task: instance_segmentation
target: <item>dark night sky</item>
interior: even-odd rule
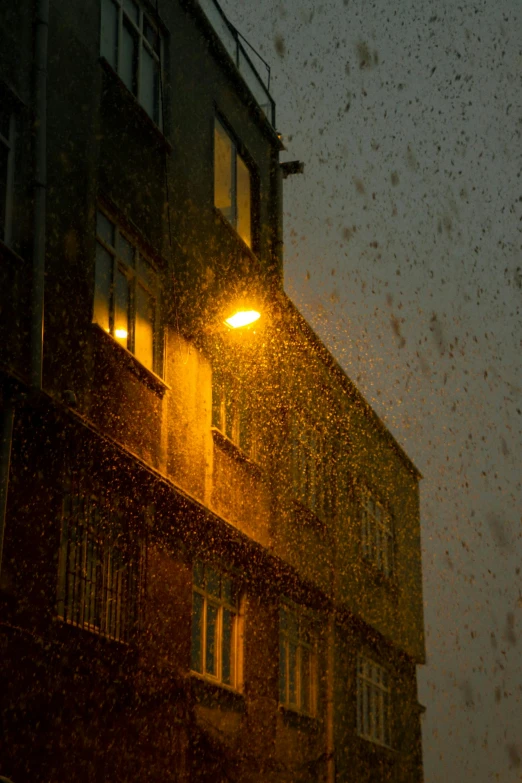
[[[443,0],[280,2],[273,0],[222,0],[223,10],[272,65],[272,93],[277,102],[278,124],[289,152],[282,159],[303,159],[306,174],[285,181],[286,289],[423,473],[422,522],[425,611],[428,664],[419,674],[420,699],[427,707],[423,730],[426,783],[469,780],[513,782],[522,780],[522,630],[521,355],[522,260],[521,255],[522,7],[517,0],[465,0],[458,4]]]

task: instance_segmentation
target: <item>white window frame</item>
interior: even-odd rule
[[[217,115],[214,119],[214,205],[236,232],[239,232],[238,219],[238,169],[237,160],[239,158],[249,174],[249,187],[250,217],[249,236],[242,239],[251,250],[253,242],[253,188],[254,180],[251,168],[244,156],[238,150],[238,146],[234,138],[223,121]],[[227,137],[231,146],[231,213],[227,214],[215,203],[216,171],[216,161],[215,138],[217,125]]]
[[[196,561],[193,566],[193,593],[191,659],[191,668],[192,672],[214,683],[239,691],[242,687],[242,624],[241,601],[238,582],[232,575],[214,565]],[[215,666],[213,672],[207,665],[207,650],[209,615],[209,609],[216,611],[215,632]],[[230,671],[230,679],[224,675],[223,659],[224,651],[224,613],[229,612],[231,619],[230,657],[229,665]],[[219,595],[208,587],[209,581],[209,573],[219,580]],[[194,631],[200,621],[200,642],[199,657],[194,646]],[[231,600],[227,599],[223,586],[226,580],[230,583]],[[201,619],[196,613],[196,601],[195,596],[199,596],[201,602]]]
[[[15,115],[8,107],[6,113],[8,117],[8,133],[5,137],[0,131],[0,145],[7,149],[7,165],[5,189],[5,213],[3,217],[4,223],[4,229],[3,234],[0,238],[6,245],[10,245],[12,237],[12,219],[14,186],[15,142]]]
[[[138,23],[127,13],[125,0],[101,0],[100,29],[100,52],[114,69],[121,79],[123,68],[123,28],[124,24],[130,25],[138,39],[137,70],[135,75],[136,81],[136,90],[128,88],[156,125],[161,129],[163,128],[162,83],[163,75],[162,71],[164,40],[159,26],[143,8],[141,3],[133,1],[138,11]],[[158,112],[157,117],[152,116],[145,107],[144,103],[142,74],[143,48],[147,51],[158,69],[158,76],[157,95],[153,95],[153,101],[157,100]],[[105,44],[103,25],[104,7],[115,5],[118,13],[116,51],[116,60],[114,56],[114,51],[110,52]],[[144,33],[146,23],[157,33],[159,43],[157,52],[147,39]]]
[[[307,611],[290,603],[285,602],[280,606],[279,627],[279,702],[282,707],[312,717],[316,716],[317,706],[317,637],[314,620]],[[306,704],[303,692],[304,668],[308,661],[308,705]],[[292,665],[294,669],[293,675],[295,692],[295,696],[291,693]]]
[[[365,488],[360,499],[361,507],[360,513],[361,517],[361,549],[363,558],[372,565],[387,578],[392,579],[394,572],[394,537],[392,516],[383,503],[376,499],[372,492]]]
[[[108,296],[107,305],[109,313],[109,327],[104,329],[115,339],[115,303],[114,284],[115,276],[118,271],[124,275],[128,283],[129,301],[128,321],[129,325],[127,344],[123,346],[134,355],[136,346],[136,292],[139,285],[154,302],[153,345],[153,355],[151,371],[162,377],[160,298],[159,274],[156,267],[151,261],[148,255],[141,251],[139,243],[120,227],[116,220],[103,209],[98,208],[96,220],[99,214],[112,225],[114,236],[114,245],[112,245],[96,231],[96,243],[107,253],[112,257],[112,279]],[[121,237],[134,249],[134,266],[130,266],[122,257],[120,251]],[[149,269],[155,281],[146,280],[139,270],[140,262]],[[96,323],[96,315],[94,310],[93,319]]]
[[[391,701],[392,693],[390,674],[387,669],[361,653],[357,660],[357,732],[359,736],[381,746],[391,747],[392,711]]]

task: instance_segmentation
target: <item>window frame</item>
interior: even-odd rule
[[[313,616],[305,609],[285,601],[280,604],[279,616],[279,705],[283,708],[310,717],[316,717],[317,713],[318,691],[318,637]],[[308,657],[308,706],[303,698],[303,669],[304,651]],[[291,645],[295,646],[295,664],[294,679],[295,701],[291,694]]]
[[[360,494],[359,498],[360,512],[360,530],[361,552],[363,559],[387,579],[393,580],[395,573],[395,540],[393,518],[387,506],[369,489],[365,487]],[[374,510],[379,509],[377,514]]]
[[[214,564],[196,560],[193,564],[192,593],[191,671],[190,672],[214,684],[240,692],[243,686],[242,675],[242,625],[243,621],[242,600],[239,582],[231,573]],[[215,627],[215,673],[207,669],[207,652],[209,606],[216,610]],[[230,677],[226,677],[223,670],[224,656],[224,638],[223,627],[225,611],[231,615],[230,658],[228,662]],[[219,581],[219,595],[209,590],[207,576],[210,571]],[[197,651],[194,645],[195,635],[198,624],[200,628],[199,645],[199,663],[195,667]],[[229,601],[224,595],[223,584],[225,580],[230,582],[231,595],[233,599]],[[196,612],[195,594],[202,599],[201,616],[199,621]],[[197,576],[198,571],[202,578]]]
[[[116,499],[109,500],[100,487],[91,486],[85,474],[81,472],[76,476],[69,475],[65,483],[61,509],[61,529],[58,561],[57,616],[65,623],[121,643],[130,643],[139,629],[144,576],[145,545],[143,540],[129,529],[125,519],[129,510]],[[119,571],[114,569],[114,561],[119,565]]]
[[[138,23],[133,19],[125,8],[125,0],[100,0],[100,55],[104,57],[152,121],[163,132],[164,113],[163,102],[163,60],[165,41],[164,33],[154,16],[144,8],[142,3],[136,0],[132,0],[138,11]],[[157,99],[157,117],[154,110],[152,114],[147,110],[142,93],[143,89],[142,76],[143,51],[144,47],[157,67],[158,80],[157,93],[152,96],[153,104]],[[131,26],[138,41],[136,58],[137,62],[133,63],[133,77],[135,81],[135,89],[126,84],[123,74],[123,31],[126,24]],[[111,4],[117,8],[117,35],[114,44],[115,52],[109,52],[105,44],[103,25],[104,19],[104,8]],[[145,23],[149,24],[158,37],[158,48],[157,51],[147,38],[145,32]]]
[[[0,241],[10,247],[12,240],[12,222],[14,191],[14,177],[16,146],[16,122],[15,113],[6,101],[5,110],[5,115],[8,119],[8,135],[6,136],[0,132],[0,145],[7,149],[7,159],[5,189],[5,211],[3,217],[3,235],[0,236]]]
[[[291,430],[290,434],[291,450],[291,471],[293,491],[297,501],[322,521],[326,520],[332,513],[334,499],[335,483],[324,478],[327,470],[328,454],[327,437],[325,433],[305,416],[294,412],[291,417]]]
[[[213,201],[214,207],[247,247],[253,253],[255,241],[255,204],[254,199],[257,192],[257,180],[255,168],[243,145],[238,139],[222,115],[217,111],[214,116],[212,136],[213,142],[212,148],[213,162]],[[217,174],[216,157],[216,135],[218,125],[230,143],[231,149],[230,191],[231,199],[231,214],[227,215],[216,203]],[[249,174],[249,234],[248,239],[241,235],[238,223],[238,157]]]
[[[248,405],[248,400],[252,401],[252,395],[249,395],[245,385],[241,379],[229,371],[218,368],[212,368],[212,427],[216,429],[230,442],[244,453],[252,462],[256,462],[258,455],[258,439],[252,407]]]
[[[357,657],[356,687],[357,693],[357,733],[360,737],[383,747],[392,748],[392,698],[393,690],[390,672],[387,668],[377,663],[370,657],[361,652]]]
[[[96,235],[95,274],[92,321],[96,323],[137,360],[141,365],[161,378],[163,373],[161,306],[160,272],[148,253],[142,251],[142,246],[103,206],[98,206],[96,213]],[[148,367],[136,353],[136,337],[137,291],[139,287],[143,289],[148,297],[153,301],[154,312],[153,325],[152,366]],[[96,318],[98,257],[98,245],[112,258],[111,277],[106,305],[108,312],[108,329]],[[115,334],[115,317],[116,305],[115,301],[116,279],[119,272],[127,282],[128,299],[127,312],[128,332],[125,345]],[[112,246],[99,232],[98,218],[99,214],[112,225],[114,243]],[[134,265],[130,265],[121,255],[121,237],[133,250]],[[154,277],[154,285],[146,280],[139,270],[140,262]]]

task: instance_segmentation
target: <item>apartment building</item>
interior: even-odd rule
[[[0,708],[0,773],[16,783],[102,781],[385,781],[422,782],[422,757],[415,668],[424,661],[418,471],[283,291],[282,223],[283,169],[268,69],[224,15],[215,0],[39,0],[6,0],[0,11],[0,375],[2,438],[0,489]]]

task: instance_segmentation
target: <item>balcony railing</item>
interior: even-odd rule
[[[199,0],[199,4],[205,15],[223,44],[243,78],[259,106],[272,126],[275,127],[275,103],[269,93],[270,79],[270,69],[268,65],[238,32],[228,20],[216,0]],[[266,72],[266,84],[252,62],[251,55],[256,58]],[[245,44],[250,50],[250,54],[246,51]]]

